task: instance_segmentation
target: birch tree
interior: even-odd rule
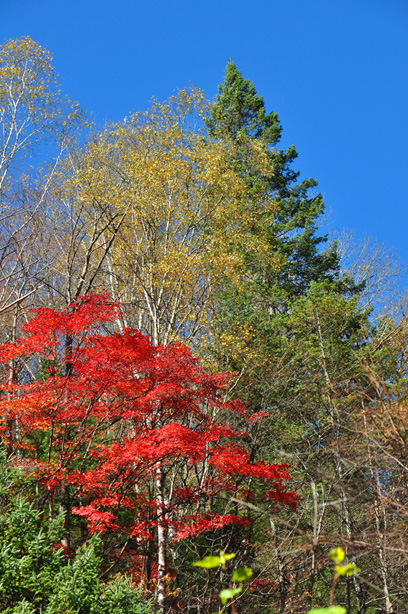
[[[228,165],[228,144],[207,137],[200,126],[208,108],[200,90],[181,91],[166,103],[154,103],[147,112],[133,115],[120,124],[109,127],[95,137],[83,151],[78,170],[71,178],[71,188],[87,219],[102,214],[123,219],[118,235],[104,261],[105,286],[114,298],[122,301],[124,309],[122,326],[135,326],[150,336],[155,344],[166,344],[179,340],[191,342],[209,328],[211,316],[211,299],[215,288],[225,276],[236,274],[239,258],[230,250],[224,249],[228,240],[234,242],[231,223],[238,229],[242,223],[237,208],[237,195],[243,185]],[[99,241],[109,241],[109,232],[106,228]]]
[[[0,313],[14,309],[35,293],[47,273],[46,261],[39,251],[39,231],[43,222],[47,195],[55,177],[59,162],[73,131],[81,121],[81,113],[77,105],[72,105],[59,89],[57,75],[52,65],[52,55],[28,36],[9,41],[0,47]],[[49,165],[44,162],[46,150],[53,160]],[[44,237],[44,226],[40,234]],[[40,168],[40,158],[44,168]]]

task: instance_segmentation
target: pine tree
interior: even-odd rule
[[[257,212],[257,218],[251,232],[263,235],[269,246],[269,253],[262,256],[258,254],[247,254],[246,261],[251,280],[256,282],[257,293],[267,300],[268,310],[285,311],[289,300],[304,294],[313,281],[335,281],[338,277],[339,265],[338,256],[334,247],[322,252],[321,247],[327,240],[327,236],[317,236],[317,221],[325,209],[321,194],[314,195],[309,192],[318,185],[314,179],[306,179],[297,184],[299,173],[290,168],[298,155],[293,145],[286,150],[276,150],[281,137],[282,130],[277,113],[266,113],[263,97],[258,95],[252,82],[244,78],[233,62],[228,62],[224,83],[220,85],[207,124],[210,136],[231,139],[234,143],[232,164],[234,168],[246,182],[246,206]],[[258,167],[251,173],[250,150],[254,144],[265,149],[267,164],[262,175]]]
[[[236,139],[240,133],[252,138],[261,138],[269,145],[275,145],[280,139],[282,130],[277,114],[272,112],[266,115],[263,97],[258,95],[252,82],[244,78],[233,62],[229,62],[226,68],[225,79],[224,83],[219,85],[216,101],[211,110],[211,114],[207,124],[209,130],[212,135],[226,134]]]

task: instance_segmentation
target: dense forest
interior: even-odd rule
[[[408,611],[408,510],[407,323],[405,305],[392,293],[393,264],[380,246],[360,244],[354,251],[346,235],[332,243],[320,230],[325,207],[314,179],[301,179],[295,169],[296,149],[279,149],[282,130],[277,113],[267,113],[263,98],[231,61],[214,102],[208,101],[198,88],[183,89],[164,102],[153,101],[149,109],[96,130],[83,111],[62,94],[49,52],[26,36],[0,47],[0,407],[1,464],[0,475],[0,610],[8,614],[208,613],[299,614],[337,604],[347,614],[401,613]]]

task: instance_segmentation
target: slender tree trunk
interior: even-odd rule
[[[287,587],[287,583],[285,581],[282,557],[278,545],[277,540],[278,538],[277,533],[276,526],[271,516],[270,516],[269,520],[272,534],[273,538],[275,554],[276,562],[278,569],[278,581],[280,601],[280,614],[286,614]]]
[[[165,613],[166,582],[165,584],[166,566],[166,560],[167,538],[165,522],[164,482],[164,473],[162,467],[157,467],[156,472],[156,493],[157,513],[158,517],[157,524],[157,539],[158,543],[157,558],[158,571],[157,576],[157,600],[160,613]]]
[[[7,421],[7,437],[8,441],[7,446],[7,454],[8,458],[13,452],[14,442],[15,439],[18,439],[18,423],[10,417]],[[15,359],[10,359],[9,364],[8,383],[11,387],[16,381],[16,368]],[[11,335],[11,342],[15,343],[16,339],[17,321],[17,309],[18,309],[17,305],[14,311],[12,328]],[[19,452],[17,449],[17,453],[19,456]]]
[[[372,448],[368,434],[368,426],[365,412],[363,410],[363,418],[371,478],[372,478],[374,494],[374,510],[376,530],[377,534],[380,571],[383,583],[383,590],[385,605],[385,614],[391,614],[394,612],[390,596],[388,581],[389,574],[387,557],[385,548],[386,544],[387,524],[387,519],[385,509],[382,500],[381,486],[378,471],[375,467],[372,454]]]
[[[311,487],[313,499],[313,544],[310,578],[309,583],[310,605],[312,608],[313,604],[313,594],[317,571],[316,562],[316,551],[318,544],[326,508],[324,498],[324,492],[322,486],[322,505],[319,513],[318,499],[318,495],[315,482],[312,479],[311,483]]]
[[[321,354],[321,362],[326,382],[327,390],[326,396],[328,401],[329,409],[334,425],[335,433],[334,431],[335,443],[334,449],[335,459],[335,473],[340,487],[342,524],[344,526],[346,535],[349,541],[352,537],[351,517],[348,502],[348,498],[344,486],[343,463],[339,443],[341,435],[340,430],[340,415],[335,400],[333,392],[334,390],[329,373],[320,321],[318,312],[316,310],[315,319],[319,336],[319,342]],[[353,576],[353,580],[358,607],[358,612],[365,612],[365,603],[363,590],[357,577]],[[351,595],[348,594],[348,599],[351,600]]]

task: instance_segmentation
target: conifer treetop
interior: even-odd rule
[[[252,138],[261,138],[269,145],[274,145],[280,140],[282,130],[277,113],[273,112],[266,114],[264,101],[263,97],[258,95],[252,82],[243,78],[242,74],[237,68],[234,62],[229,61],[226,67],[224,83],[219,85],[215,103],[212,108],[208,124],[209,131],[213,136],[229,134],[233,139],[243,135]]]

